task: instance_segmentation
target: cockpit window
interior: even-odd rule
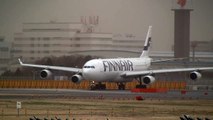
[[[94,70],[95,66],[84,66],[84,68],[93,68]]]

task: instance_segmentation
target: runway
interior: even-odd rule
[[[213,91],[188,91],[184,94],[181,93],[181,91],[169,91],[165,93],[132,93],[131,91],[127,90],[123,91],[115,90],[95,91],[86,90],[66,89],[0,89],[0,98],[3,99],[15,98],[19,99],[30,98],[50,98],[57,99],[61,98],[74,99],[135,99],[135,97],[140,96],[146,99],[197,99],[212,100],[213,98]]]

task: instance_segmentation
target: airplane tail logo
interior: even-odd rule
[[[151,42],[151,34],[152,26],[149,26],[149,27],[146,38],[144,46],[142,53],[140,57],[149,57],[149,53]]]

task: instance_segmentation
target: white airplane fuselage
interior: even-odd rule
[[[84,64],[82,71],[83,78],[87,80],[93,80],[97,82],[127,82],[132,80],[132,78],[124,78],[120,75],[123,75],[121,74],[127,71],[129,72],[134,71],[138,71],[147,70],[149,67],[151,62],[151,58],[147,58],[149,57],[145,58],[128,58],[110,59],[94,59],[89,61]]]

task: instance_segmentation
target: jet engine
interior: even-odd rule
[[[50,78],[52,76],[52,72],[49,70],[45,69],[40,72],[40,77],[43,79]]]
[[[202,74],[200,72],[194,71],[190,73],[190,79],[193,80],[197,80],[201,78],[202,76]]]
[[[146,77],[145,75],[142,79],[144,84],[145,83],[147,85],[153,83],[155,81],[155,77],[148,75]]]
[[[83,77],[81,75],[77,74],[73,75],[71,78],[72,82],[76,83],[80,83],[83,79]]]

